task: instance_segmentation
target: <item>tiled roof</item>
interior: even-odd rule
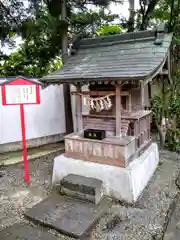
[[[91,81],[111,79],[117,79],[121,80],[132,79],[143,79],[153,74],[165,61],[172,39],[172,33],[165,33],[161,28],[160,31],[145,31],[116,35],[86,39],[75,42],[73,47],[75,50],[62,67],[56,71],[40,79],[44,82],[54,83],[58,82],[87,81]]]

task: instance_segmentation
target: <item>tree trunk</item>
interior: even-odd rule
[[[148,26],[149,22],[149,21],[154,10],[156,6],[160,0],[151,0],[147,6],[147,8],[145,8],[145,6],[140,10],[143,10],[142,17],[142,22],[140,28],[140,30],[146,30]],[[143,3],[144,6],[144,4],[142,0],[141,0],[139,1]],[[146,9],[148,10],[145,10]]]
[[[66,134],[72,133],[73,131],[73,122],[72,113],[71,100],[70,89],[70,85],[68,83],[64,83],[63,85],[64,103],[65,118],[66,128]],[[67,51],[68,47],[68,41],[67,34],[68,33],[64,34],[62,41],[62,61],[64,65],[64,63],[67,55],[68,55]],[[66,14],[67,16],[66,9],[66,0],[62,0],[62,7],[61,18],[62,20],[66,20]]]
[[[128,28],[128,32],[133,32],[134,30],[134,22],[135,18],[134,20],[135,16],[135,12],[134,1],[136,0],[129,0],[129,13]]]
[[[160,126],[156,120],[155,119],[155,123],[159,134],[160,140],[160,148],[163,149],[164,147],[166,138],[167,130],[165,127]]]

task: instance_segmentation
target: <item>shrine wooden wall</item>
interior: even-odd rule
[[[90,161],[104,164],[117,166],[121,167],[125,167],[129,164],[130,158],[135,153],[136,149],[135,143],[135,139],[131,141],[128,145],[122,146],[121,147],[118,143],[114,143],[108,142],[95,140],[80,138],[73,138],[73,134],[65,137],[65,155],[68,157],[76,158],[78,159],[82,159],[86,161]]]
[[[131,103],[132,111],[137,111],[142,109],[141,102],[141,92],[140,88],[137,88],[130,90],[131,98]]]
[[[94,129],[105,130],[106,134],[106,137],[111,136],[115,136],[116,130],[116,120],[112,118],[103,118],[97,117],[83,116],[83,126],[84,130],[86,128]],[[121,119],[121,133],[124,137],[126,135],[128,130],[130,121],[129,121],[125,119]]]

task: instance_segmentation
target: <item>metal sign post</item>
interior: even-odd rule
[[[21,130],[22,136],[22,147],[23,151],[24,171],[24,179],[27,184],[29,183],[28,162],[27,156],[26,135],[26,127],[25,120],[24,105],[33,104],[40,104],[40,83],[34,80],[29,80],[21,77],[11,80],[7,80],[0,84],[1,88],[2,96],[2,105],[6,106],[10,105],[19,105],[20,107]]]

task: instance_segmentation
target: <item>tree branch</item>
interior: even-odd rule
[[[160,0],[151,0],[148,5],[147,8],[146,12],[145,9],[145,5],[144,7],[144,11],[145,11],[143,15],[142,13],[142,22],[140,28],[140,30],[145,30],[147,29],[150,18],[153,11]],[[141,0],[139,1],[142,2]]]
[[[18,26],[18,22],[16,20],[11,14],[9,10],[2,2],[1,0],[0,3],[0,7],[5,11],[8,16],[9,14],[9,16]]]

